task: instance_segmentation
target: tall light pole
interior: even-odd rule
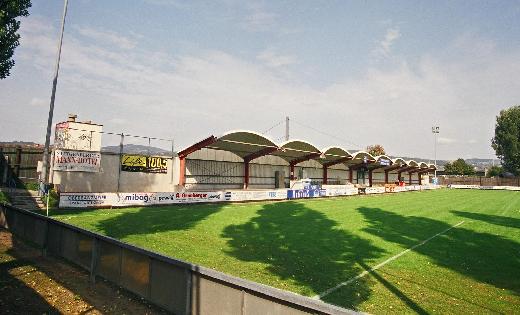
[[[437,136],[439,133],[439,126],[433,126],[432,128],[432,132],[434,135],[434,162],[435,168],[434,173],[434,177],[437,178],[437,161],[436,157],[437,145]]]
[[[53,115],[55,98],[58,77],[59,71],[59,64],[60,60],[64,29],[68,3],[68,0],[64,0],[64,6],[61,26],[61,30],[59,39],[57,56],[54,76],[51,97],[49,109],[48,120],[45,144],[42,165],[42,174],[41,179],[43,184],[48,184],[48,177],[47,170],[49,162],[50,134],[51,135]]]
[[[289,116],[286,116],[286,126],[285,137],[285,141],[288,141],[290,136],[289,135]]]

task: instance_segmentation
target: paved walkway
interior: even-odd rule
[[[0,191],[2,191],[8,195],[11,200],[11,204],[16,207],[27,210],[34,211],[44,210],[45,206],[40,197],[37,191],[33,191],[24,189],[0,187]]]

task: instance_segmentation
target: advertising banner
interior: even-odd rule
[[[265,200],[282,200],[287,198],[287,189],[278,189],[271,191],[231,191],[225,193],[225,201],[244,201]]]
[[[353,195],[357,195],[358,193],[358,188],[357,188],[352,185],[323,185],[322,187],[326,192],[326,196],[340,196]]]
[[[132,172],[159,173],[167,173],[167,159],[162,157],[152,156],[135,155],[123,154],[121,161],[121,171]]]
[[[448,185],[448,188],[461,189],[480,189],[480,186],[478,185],[455,185],[451,184],[453,185]]]
[[[55,150],[54,154],[53,167],[54,171],[66,171],[89,172],[99,172],[100,168],[101,154],[98,152],[72,151]]]
[[[366,187],[365,192],[367,194],[372,194],[385,193],[385,187]]]
[[[59,203],[59,207],[97,207],[110,206],[117,202],[117,195],[112,193],[61,193]]]
[[[300,189],[296,190],[287,190],[287,198],[290,199],[309,198],[313,198],[322,197],[326,196],[326,190],[324,189]]]
[[[226,193],[217,191],[218,192],[180,192],[176,193],[168,192],[154,192],[148,193],[144,192],[126,193],[61,193],[59,204],[60,207],[91,207],[118,206],[161,205],[184,203],[217,202],[225,201],[224,194]]]

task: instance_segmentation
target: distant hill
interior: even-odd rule
[[[173,152],[155,147],[142,145],[128,144],[123,146],[123,153],[149,155],[147,154],[162,156],[171,156]],[[119,153],[121,147],[117,146],[106,146],[101,148],[101,152],[108,152]]]

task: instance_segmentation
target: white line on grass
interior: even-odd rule
[[[320,299],[326,296],[340,288],[344,286],[348,285],[357,280],[365,276],[371,272],[376,270],[390,262],[400,257],[410,251],[418,247],[423,245],[436,237],[441,235],[456,227],[461,225],[466,221],[462,221],[450,227],[443,231],[436,234],[420,243],[413,246],[380,263],[369,270],[366,270],[354,277],[333,287],[326,290],[318,295],[317,295],[312,298],[316,299]]]
[[[504,216],[508,211],[509,213],[509,209],[510,211],[513,206],[515,204],[511,202],[512,203],[509,203],[505,209],[504,208],[504,212],[503,210],[500,215]]]

